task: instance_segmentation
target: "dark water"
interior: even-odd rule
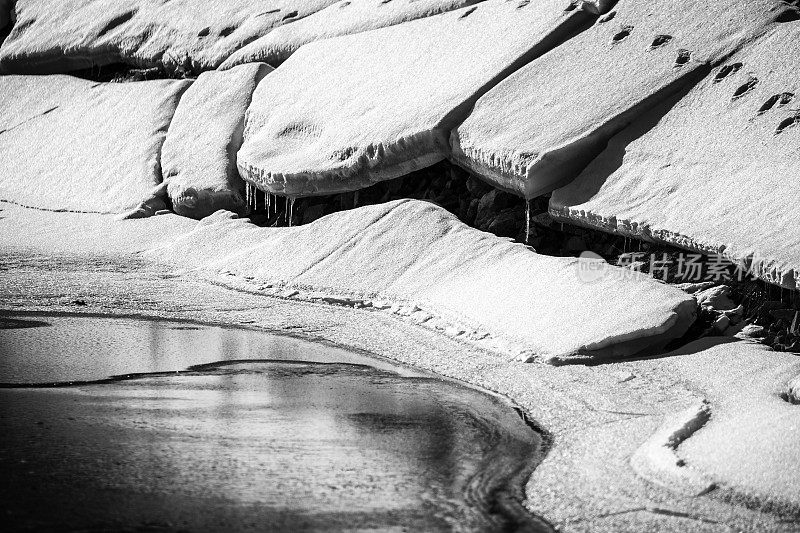
[[[0,503],[6,528],[25,529],[160,531],[235,530],[548,530],[545,524],[524,512],[519,504],[522,486],[540,445],[539,437],[510,406],[487,394],[336,348],[251,331],[126,319],[61,317],[3,317],[0,322],[0,392]],[[31,383],[99,380],[112,374],[125,378],[60,386],[30,387]]]

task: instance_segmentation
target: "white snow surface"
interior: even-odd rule
[[[152,196],[153,190],[162,182],[159,158],[165,134],[181,95],[192,82],[164,80],[120,84],[98,83],[63,75],[39,76],[0,76],[0,168],[0,199],[42,209],[113,213],[130,209]]]
[[[536,197],[570,181],[604,148],[608,140],[648,108],[679,88],[699,78],[708,68],[706,64],[726,55],[748,40],[766,31],[777,15],[774,0],[692,0],[681,2],[670,0],[621,0],[612,12],[600,17],[594,26],[506,78],[477,102],[470,115],[450,136],[454,161],[496,186],[527,198]]]
[[[659,371],[668,372],[691,388],[702,391],[711,412],[708,421],[679,444],[675,452],[685,463],[687,468],[716,483],[721,490],[734,489],[737,494],[755,501],[769,500],[791,506],[800,500],[800,486],[797,482],[797,466],[800,462],[800,406],[789,403],[785,398],[787,383],[800,372],[800,360],[795,354],[774,352],[761,344],[745,341],[734,341],[706,338],[688,345],[653,364]]]
[[[518,358],[560,361],[575,356],[625,356],[683,333],[694,318],[695,302],[691,296],[649,278],[610,275],[587,282],[580,278],[577,259],[541,256],[527,247],[466,226],[453,215],[433,204],[414,200],[403,200],[332,214],[307,225],[290,228],[261,228],[221,211],[201,221],[193,231],[147,252],[144,257],[216,275],[227,274],[229,278],[248,279],[256,286],[271,286],[290,296],[295,291],[313,291],[346,301],[389,300],[428,317],[443,317],[467,331],[481,331],[509,341]],[[610,273],[624,271],[610,266]]]
[[[279,27],[264,36],[236,51],[221,65],[223,69],[250,62],[262,61],[274,66],[284,61],[302,45],[319,40],[376,29],[442,13],[477,3],[484,0],[341,0],[323,9],[291,24]]]
[[[149,67],[162,66],[168,71],[215,69],[233,52],[278,26],[297,20],[331,4],[334,0],[127,0],[16,0],[13,8],[17,23],[0,49],[0,70],[16,73],[59,73],[92,66],[120,62]]]
[[[720,253],[766,280],[794,289],[800,280],[800,234],[797,230],[800,194],[796,179],[800,168],[800,132],[797,103],[800,92],[800,65],[795,59],[800,51],[800,24],[786,22],[731,57],[670,110],[666,109],[620,133],[603,153],[575,181],[554,193],[549,207],[553,217],[643,239],[660,241],[709,254]]]
[[[242,176],[264,190],[290,196],[321,195],[358,189],[436,163],[448,155],[447,135],[466,114],[476,98],[512,70],[553,47],[590,16],[580,10],[564,11],[565,0],[543,0],[529,3],[489,0],[474,6],[381,29],[305,44],[258,86],[247,114],[244,143],[237,159]]]
[[[246,206],[243,196],[244,182],[240,177],[236,165],[236,153],[241,147],[245,113],[257,84],[273,69],[264,63],[250,63],[225,71],[211,71],[202,73],[182,97],[168,130],[161,156],[162,170],[174,211],[179,214],[199,219],[222,209],[244,214]]]

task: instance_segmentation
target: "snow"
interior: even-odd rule
[[[161,157],[162,171],[174,212],[200,220],[220,208],[244,214],[247,206],[243,197],[244,187],[236,166],[236,153],[241,146],[245,112],[250,103],[255,86],[273,69],[262,63],[250,63],[225,71],[211,71],[202,73],[182,97],[168,130]]]
[[[244,63],[262,61],[274,66],[284,61],[302,45],[319,40],[390,26],[472,5],[483,0],[394,0],[387,2],[379,0],[340,0],[326,8],[293,23],[278,28],[233,53],[220,67],[224,69]]]
[[[120,62],[149,67],[160,66],[171,72],[207,70],[216,68],[234,51],[278,26],[297,20],[331,4],[335,0],[271,0],[267,2],[255,2],[251,0],[130,0],[123,2],[112,0],[15,0],[16,25],[0,50],[0,69],[14,73],[58,73],[99,65]]]
[[[672,0],[620,1],[613,13],[600,17],[594,26],[508,77],[479,100],[471,114],[451,135],[454,161],[499,187],[530,199],[571,181],[605,146],[608,140],[648,108],[682,87],[698,79],[707,69],[706,63],[718,60],[749,39],[767,30],[769,22],[776,17],[773,0],[756,0],[745,2],[702,0],[676,2]]]
[[[788,126],[778,134],[780,126],[798,115],[792,94],[800,94],[800,66],[794,59],[800,49],[800,29],[796,23],[781,24],[724,62],[677,104],[619,134],[605,151],[571,184],[553,193],[549,211],[554,217],[644,239],[660,241],[708,254],[721,254],[767,280],[794,289],[800,279],[800,236],[796,206],[800,200],[796,179],[800,163],[797,147],[800,140],[800,128]]]
[[[800,361],[795,354],[774,352],[762,345],[745,341],[730,342],[708,338],[697,341],[671,354],[654,365],[695,389],[703,391],[711,415],[700,428],[695,427],[676,448],[676,453],[689,469],[696,471],[698,478],[710,479],[723,491],[728,490],[751,501],[796,502],[800,499],[800,487],[797,483],[797,466],[800,462],[800,409],[783,398],[787,382],[800,372]]]
[[[564,0],[510,3],[503,0],[490,0],[471,7],[386,28],[305,44],[258,86],[246,118],[245,140],[237,159],[242,176],[264,190],[291,196],[320,195],[358,189],[382,180],[391,179],[442,160],[448,153],[447,134],[466,114],[477,97],[511,71],[548,50],[590,18],[579,9],[564,13]]]
[[[522,245],[468,227],[440,207],[423,201],[403,200],[336,213],[304,226],[289,228],[262,228],[220,212],[200,222],[194,231],[145,253],[146,258],[227,278],[229,282],[246,279],[255,287],[267,287],[287,297],[310,291],[349,301],[390,300],[398,315],[412,316],[420,310],[454,324],[453,332],[483,332],[504,340],[517,358],[562,362],[577,358],[629,355],[682,335],[694,319],[695,301],[691,296],[644,276],[635,277],[623,269],[608,267],[607,275],[588,280],[581,277],[577,259],[541,256]]]
[[[159,157],[166,131],[182,93],[191,85],[189,81],[152,81],[117,84],[98,83],[63,75],[39,76],[12,76],[0,76],[0,179],[0,199],[42,209],[117,213],[131,208],[151,197],[161,181]]]

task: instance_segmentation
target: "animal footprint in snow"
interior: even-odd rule
[[[743,67],[743,63],[734,63],[732,64],[723,66],[716,75],[714,79],[714,83],[718,83],[722,81],[729,76],[736,73]]]
[[[789,92],[785,92],[783,93],[774,95],[767,100],[758,111],[759,115],[763,114],[770,110],[777,105],[778,107],[782,107],[788,104],[793,100],[795,95]]]
[[[747,82],[737,88],[732,97],[731,100],[734,101],[741,98],[751,92],[760,81],[755,77],[751,75]]]
[[[631,35],[631,33],[635,27],[627,25],[622,27],[620,31],[612,38],[612,44],[616,44],[621,42]]]
[[[800,114],[788,118],[782,121],[778,126],[775,131],[775,135],[779,135],[787,129],[795,126],[800,123]]]
[[[680,49],[676,58],[673,68],[677,69],[682,67],[688,63],[691,59],[691,51],[684,49]]]
[[[660,47],[664,46],[674,39],[671,35],[661,34],[656,36],[650,46],[650,51]]]

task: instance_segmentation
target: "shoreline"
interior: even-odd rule
[[[499,395],[519,406],[549,437],[549,445],[525,483],[525,508],[562,531],[640,531],[644,528],[684,532],[687,528],[726,532],[731,526],[746,531],[791,531],[800,517],[778,506],[774,514],[754,511],[743,496],[726,497],[718,490],[701,497],[687,499],[666,488],[650,483],[634,473],[629,463],[636,450],[656,432],[665,419],[708,397],[717,415],[726,415],[726,394],[736,396],[736,390],[716,389],[710,381],[743,358],[738,354],[725,351],[730,346],[758,352],[753,355],[784,369],[790,356],[740,342],[719,343],[720,339],[705,339],[706,344],[648,359],[616,359],[589,365],[577,364],[558,367],[541,363],[523,363],[387,314],[328,304],[284,299],[234,290],[211,283],[200,276],[141,259],[135,251],[154,241],[154,236],[135,236],[134,244],[102,243],[92,250],[110,250],[103,255],[78,246],[70,253],[69,228],[57,230],[66,237],[41,236],[36,224],[22,226],[31,239],[8,234],[0,238],[6,246],[0,261],[8,266],[0,282],[3,308],[12,313],[124,314],[262,330],[315,342],[322,341],[450,378]],[[718,435],[706,426],[688,440]],[[763,506],[776,496],[759,494],[755,500]],[[733,376],[747,375],[754,366],[742,365]],[[769,443],[780,443],[779,434],[766,436]],[[685,443],[678,450],[678,456],[692,464],[684,454]],[[751,457],[748,463],[757,467],[761,460]],[[791,453],[784,457],[790,466],[795,460]],[[800,359],[794,367],[796,374],[800,374]],[[757,383],[772,385],[766,377]],[[751,493],[745,485],[739,492]]]

